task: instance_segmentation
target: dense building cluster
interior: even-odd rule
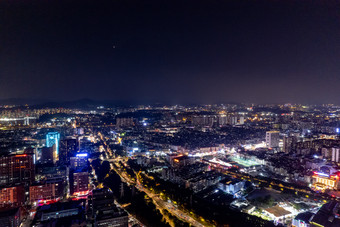
[[[311,226],[332,226],[339,221],[337,214],[329,221],[328,206],[337,207],[340,185],[340,137],[340,107],[332,105],[317,106],[287,105],[232,105],[178,106],[155,106],[62,108],[44,109],[13,106],[6,106],[0,110],[0,153],[0,223],[16,227],[18,222],[26,226],[49,226],[65,223],[69,226],[122,226],[133,225],[138,226],[147,221],[130,214],[135,212],[134,202],[129,200],[138,193],[145,193],[145,203],[150,199],[166,224],[173,225],[181,221],[193,225],[213,225],[233,223],[233,218],[228,220],[219,215],[221,207],[234,216],[243,218],[245,226],[255,224],[265,226],[272,224],[300,226],[304,223]],[[35,118],[28,123],[13,122],[10,118]],[[119,187],[108,181],[114,176],[120,177]],[[201,212],[202,207],[210,207],[211,213]]]

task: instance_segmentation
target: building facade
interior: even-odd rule
[[[30,183],[34,181],[34,155],[32,154],[22,154],[18,155],[12,155],[0,157],[0,185],[7,185],[17,183]]]

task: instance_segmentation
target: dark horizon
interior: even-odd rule
[[[172,106],[176,105],[187,106],[193,106],[216,105],[243,105],[268,106],[287,105],[285,104],[296,105],[319,106],[331,104],[332,105],[338,105],[335,103],[311,103],[303,102],[305,103],[293,102],[239,102],[235,101],[215,102],[189,102],[159,101],[145,100],[141,101],[131,100],[109,100],[99,99],[85,98],[64,100],[52,99],[36,99],[14,98],[7,99],[0,99],[0,106],[10,105],[14,105],[17,107],[28,105],[28,106],[36,108],[43,108],[48,107],[55,108],[59,107],[66,108],[76,108],[101,106],[108,107],[123,107],[143,105],[158,106]]]
[[[172,103],[295,103],[312,104],[331,103],[340,104],[337,91],[340,84],[340,66],[337,61],[340,55],[340,23],[339,19],[340,1],[299,1],[295,0],[261,1],[144,1],[36,1],[30,4],[26,1],[1,1],[0,6],[0,100],[14,98],[33,100],[69,101],[87,98],[94,100],[113,100],[130,103],[153,103],[157,102]]]

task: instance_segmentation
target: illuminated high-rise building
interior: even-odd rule
[[[70,174],[70,179],[71,191],[70,189],[71,194],[76,195],[85,195],[88,193],[89,177],[89,173],[87,172],[74,172]]]
[[[59,158],[60,163],[68,165],[70,161],[70,157],[77,151],[78,145],[77,141],[76,139],[68,138],[69,139],[64,139],[60,141]]]
[[[46,147],[53,147],[53,145],[55,145],[55,149],[53,153],[54,158],[53,159],[54,161],[58,161],[59,159],[59,148],[60,134],[57,132],[49,132],[46,136]]]
[[[279,147],[279,142],[280,138],[279,135],[279,131],[267,131],[266,134],[266,143],[267,147],[271,148],[275,148]]]
[[[0,159],[0,185],[3,185],[19,183],[29,183],[34,181],[34,155],[32,154],[22,154],[20,155],[15,155],[1,156]]]
[[[54,156],[55,145],[51,146],[53,147],[43,147],[41,150],[40,162],[43,163],[55,163]]]
[[[88,154],[86,153],[78,153],[75,157],[71,157],[70,160],[70,165],[71,169],[78,169],[87,168],[88,166]]]

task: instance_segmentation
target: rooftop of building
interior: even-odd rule
[[[86,200],[76,200],[78,201],[59,202],[41,206],[42,207],[38,207],[33,223],[36,226],[51,226],[55,227],[60,226],[69,226],[78,225],[85,222],[86,221],[84,213],[84,209]],[[71,215],[66,217],[62,217],[55,219],[51,219],[43,221],[41,221],[43,216],[50,213],[62,211],[64,212],[68,210],[75,210],[73,209],[78,209],[77,215],[73,214]]]
[[[283,216],[291,214],[291,212],[277,205],[276,204],[275,206],[265,209],[268,213],[272,214],[276,217],[278,218]]]
[[[227,179],[221,180],[220,183],[228,185],[233,184],[235,184],[241,182],[243,181],[235,178],[229,178]]]
[[[304,213],[300,213],[293,219],[298,220],[300,220],[306,222],[304,223],[309,223],[311,219],[314,214],[315,213],[309,212],[302,212]]]
[[[41,212],[42,213],[54,212],[55,211],[65,210],[77,208],[83,206],[84,206],[86,200],[78,200],[76,201],[60,202],[48,204],[49,205],[45,205],[38,207],[37,213]]]
[[[105,207],[99,210],[99,211],[96,217],[96,220],[102,220],[114,218],[128,216],[127,212],[122,209],[115,206],[111,207]]]

